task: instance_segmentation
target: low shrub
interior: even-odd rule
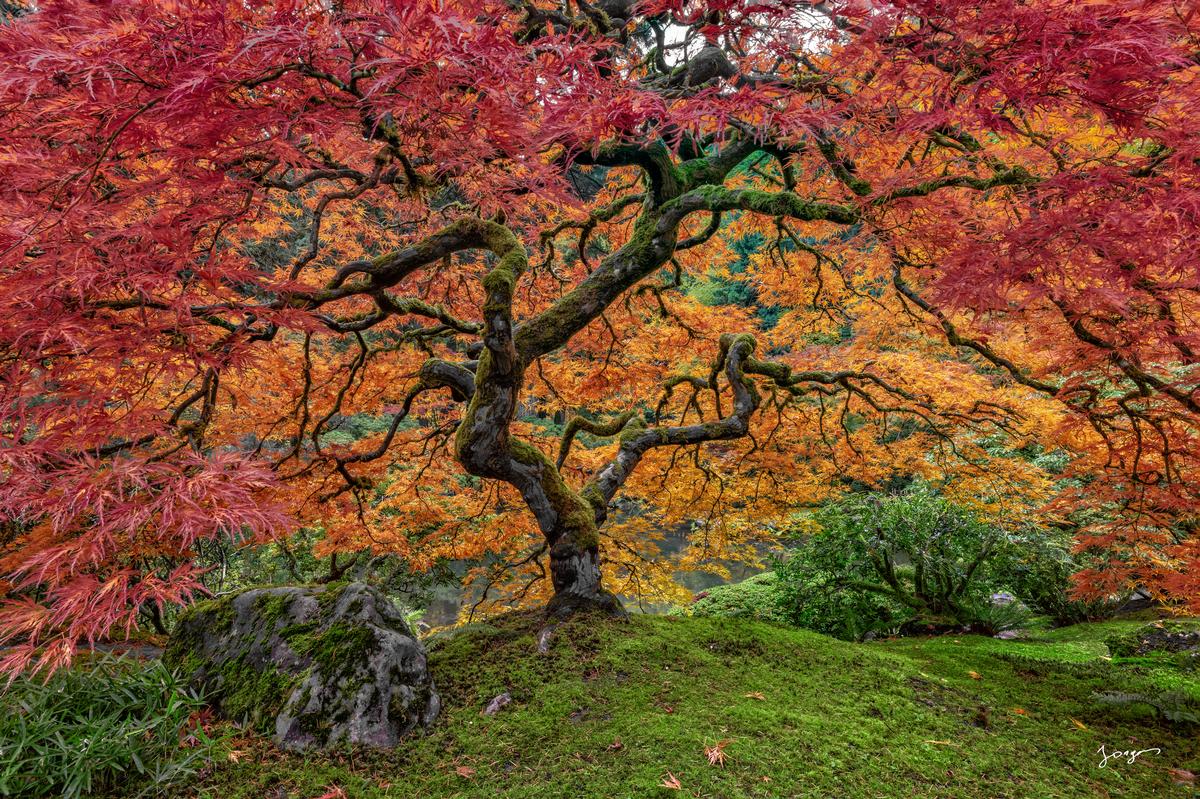
[[[159,792],[194,773],[205,760],[212,743],[201,727],[191,722],[204,706],[201,699],[186,689],[178,676],[156,661],[145,662],[108,656],[55,673],[47,682],[34,678],[18,678],[3,695],[4,713],[0,715],[0,795],[28,797],[62,796],[71,799],[103,793],[119,786],[124,794]]]
[[[699,616],[745,618],[785,623],[789,620],[783,609],[778,577],[774,572],[766,572],[737,583],[716,586],[705,591],[691,606],[692,615]]]
[[[880,594],[845,589],[838,573],[814,567],[801,550],[787,560],[776,563],[775,567],[778,578],[778,590],[784,619],[794,625],[845,640],[857,641],[879,632],[894,632],[915,617],[911,610]]]
[[[1182,692],[1146,693],[1103,692],[1096,695],[1097,700],[1104,704],[1112,706],[1121,706],[1142,705],[1150,708],[1155,716],[1176,724],[1200,725],[1200,705],[1191,695]]]
[[[1029,609],[1019,602],[998,603],[994,602],[983,602],[969,609],[968,614],[972,620],[969,626],[972,632],[993,636],[1006,631],[1024,628],[1032,621],[1032,614]]]
[[[981,521],[971,511],[953,504],[920,483],[899,494],[852,494],[819,510],[813,519],[819,529],[777,565],[787,616],[797,625],[847,639],[860,638],[873,631],[898,628],[945,629],[978,627],[1003,629],[1019,620],[1015,611],[991,608],[991,596],[1001,585],[1000,566],[1017,541],[1016,533]]]
[[[1106,597],[1083,600],[1072,595],[1072,575],[1086,567],[1085,557],[1071,552],[1071,539],[1067,536],[1054,537],[1048,534],[1037,538],[1032,537],[1005,565],[1005,581],[1012,593],[1034,611],[1049,617],[1056,627],[1112,618],[1128,596]]]

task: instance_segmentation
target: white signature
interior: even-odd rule
[[[1116,750],[1111,752],[1107,751],[1103,743],[1097,751],[1101,758],[1098,768],[1105,768],[1109,761],[1114,759],[1132,764],[1141,756],[1147,754],[1161,754],[1161,749],[1156,747],[1140,750]]]

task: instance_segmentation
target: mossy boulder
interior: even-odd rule
[[[342,742],[382,748],[395,746],[406,733],[429,726],[440,710],[440,700],[428,671],[426,652],[405,621],[401,612],[379,590],[359,582],[326,586],[289,586],[253,589],[196,604],[181,617],[163,658],[167,664],[181,670],[223,715],[274,730],[278,744],[292,750],[319,748]]]
[[[1193,621],[1174,621],[1169,620],[1154,622],[1132,630],[1122,632],[1109,637],[1104,641],[1112,655],[1122,657],[1133,657],[1165,653],[1193,652],[1200,651],[1200,627]]]

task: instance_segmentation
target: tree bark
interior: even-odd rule
[[[625,616],[625,609],[617,596],[602,586],[598,545],[582,546],[571,536],[562,536],[550,548],[550,561],[551,576],[555,592],[547,607],[548,615],[561,618],[580,611],[599,611],[608,615]]]

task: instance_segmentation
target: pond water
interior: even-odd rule
[[[462,586],[447,585],[439,588],[419,621],[433,628],[455,624],[464,605],[475,602],[477,595],[469,594]],[[680,584],[695,594],[714,586],[744,580],[765,570],[741,562],[727,561],[715,561],[730,571],[729,580],[708,571],[680,572],[676,578]],[[678,555],[687,545],[689,528],[686,524],[674,529],[665,536],[661,544],[662,556],[668,558]],[[638,596],[620,595],[621,600],[631,612],[666,613],[672,608],[669,604],[644,601]],[[779,549],[762,543],[758,548],[761,558]]]

